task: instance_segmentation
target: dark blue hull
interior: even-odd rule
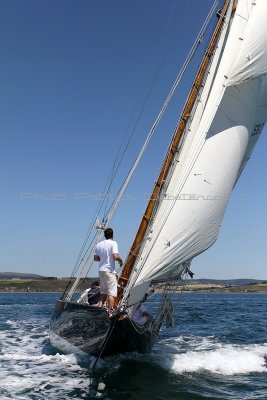
[[[120,353],[133,352],[145,353],[150,352],[152,348],[157,336],[150,331],[135,324],[128,317],[122,318],[118,315],[111,318],[108,316],[105,309],[97,307],[79,304],[74,302],[58,301],[56,304],[50,327],[50,338],[53,345],[65,352],[82,352],[97,357],[104,357]]]

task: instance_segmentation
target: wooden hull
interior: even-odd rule
[[[121,319],[119,315],[111,318],[109,318],[104,308],[90,306],[79,304],[74,302],[58,301],[56,304],[50,327],[50,338],[52,345],[67,353],[73,352],[91,355],[97,357],[104,357],[120,353],[133,352],[145,353],[150,352],[157,336],[150,331],[136,325],[128,318]]]

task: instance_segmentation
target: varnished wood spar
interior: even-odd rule
[[[213,54],[224,23],[224,19],[229,5],[230,0],[225,0],[223,7],[220,13],[221,17],[218,21],[214,30],[213,34],[206,51],[189,94],[181,115],[180,120],[174,135],[163,164],[146,209],[141,221],[140,225],[124,266],[123,271],[119,280],[119,284],[122,288],[126,285],[134,265],[139,253],[140,247],[144,238],[155,208],[156,203],[159,197],[162,185],[165,181],[169,172],[179,145],[181,139],[188,120],[190,118],[192,110],[196,100],[211,58]],[[121,288],[118,295],[118,302],[122,297],[123,293],[123,289]]]

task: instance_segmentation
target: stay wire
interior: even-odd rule
[[[101,357],[105,348],[112,333],[114,329],[115,325],[117,321],[117,319],[113,320],[115,321],[111,321],[111,326],[109,332],[108,332],[100,351],[100,352],[93,364],[92,369],[93,371],[97,364],[97,363]]]
[[[196,39],[193,45],[190,50],[188,55],[184,63],[180,72],[177,77],[169,94],[166,101],[167,102],[169,97],[172,97],[177,86],[181,78],[187,69],[198,48],[202,42],[205,34],[211,22],[211,19],[216,9],[219,0],[215,0],[206,18]],[[141,271],[140,267],[135,273],[135,282],[138,277]],[[153,217],[157,211],[157,204],[153,210]],[[165,158],[166,160],[169,156],[171,149],[169,149]],[[153,219],[150,220],[149,226],[153,225]],[[140,246],[143,246],[146,238],[144,238]],[[164,184],[164,183],[161,183],[160,188],[160,193]],[[159,205],[159,195],[157,199],[157,203]],[[175,131],[173,136],[174,138]],[[172,142],[172,138],[170,142]]]
[[[73,276],[76,274],[85,256],[86,256],[86,251],[82,257],[82,256],[89,237],[93,228],[95,221],[103,206],[104,200],[106,204],[105,206],[104,215],[108,214],[107,213],[107,207],[110,193],[113,182],[121,164],[127,151],[131,144],[131,142],[139,122],[143,114],[154,87],[166,58],[166,55],[168,51],[168,47],[163,56],[161,60],[158,68],[155,75],[141,108],[129,137],[123,151],[122,150],[123,146],[127,133],[125,133],[115,159],[113,165],[111,173],[107,181],[103,191],[104,195],[102,200],[99,204],[97,208],[95,213],[95,217],[92,221],[90,226],[86,234],[86,236],[80,251],[77,258],[72,275]],[[178,2],[178,0],[176,1],[172,8],[167,22],[164,31],[160,40],[160,44],[165,37],[172,19],[174,15],[174,12]],[[121,157],[120,154],[121,150],[122,152]],[[137,104],[135,108],[137,108]],[[80,260],[81,256],[82,260]]]
[[[141,158],[142,153],[146,148],[150,140],[154,133],[154,132],[168,105],[173,96],[176,89],[180,81],[196,51],[201,41],[203,35],[206,30],[214,10],[215,4],[219,1],[216,1],[211,9],[209,14],[204,23],[200,32],[189,53],[184,64],[173,85],[162,107],[155,120],[149,133],[146,141],[141,152],[136,161]],[[88,240],[87,236],[82,247],[83,249],[80,253],[79,257],[75,266],[75,274],[77,271],[77,269],[80,264],[79,260],[84,249]],[[109,211],[110,212],[114,206],[117,199],[117,197],[113,201],[110,206]],[[100,211],[103,205],[103,199],[98,208]],[[124,185],[129,177],[129,175],[122,184],[121,189],[122,189]],[[114,174],[111,174],[111,182],[113,182]],[[93,222],[91,223],[91,230],[93,226]],[[90,236],[89,229],[88,231],[88,236]],[[103,222],[105,219],[103,217]],[[125,153],[124,151],[123,157]]]
[[[145,97],[144,101],[139,112],[135,122],[128,140],[121,155],[121,156],[115,171],[115,165],[117,160],[116,159],[113,165],[114,174],[114,178],[119,168],[124,157],[126,152],[132,143],[131,142],[137,127],[143,114],[145,109],[154,87],[158,79],[161,70],[166,58],[167,53],[169,49],[170,45],[169,45],[162,57],[154,77],[152,82]],[[174,12],[178,2],[178,0],[176,1],[170,12],[170,14],[164,30],[159,43],[163,42],[164,37],[165,37],[174,14]],[[120,152],[122,148],[122,145],[125,139],[126,135],[125,133],[122,143],[118,152],[117,158],[118,158]],[[132,114],[134,115],[137,108],[138,101]],[[104,211],[107,212],[107,207]],[[130,121],[128,127],[129,127],[131,122]],[[112,180],[110,186],[110,188],[112,184]],[[109,189],[108,192],[109,194]]]

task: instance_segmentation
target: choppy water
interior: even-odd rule
[[[34,399],[39,400],[90,399],[99,398],[107,400],[128,399],[132,400],[161,399],[171,400],[222,399],[267,399],[267,294],[227,294],[223,295],[209,294],[185,294],[175,313],[176,328],[171,329],[163,328],[159,340],[150,355],[139,355],[135,354],[112,357],[101,362],[93,374],[90,369],[91,360],[79,360],[73,355],[57,354],[50,344],[48,336],[50,317],[58,294],[9,294],[0,293],[0,399]]]

